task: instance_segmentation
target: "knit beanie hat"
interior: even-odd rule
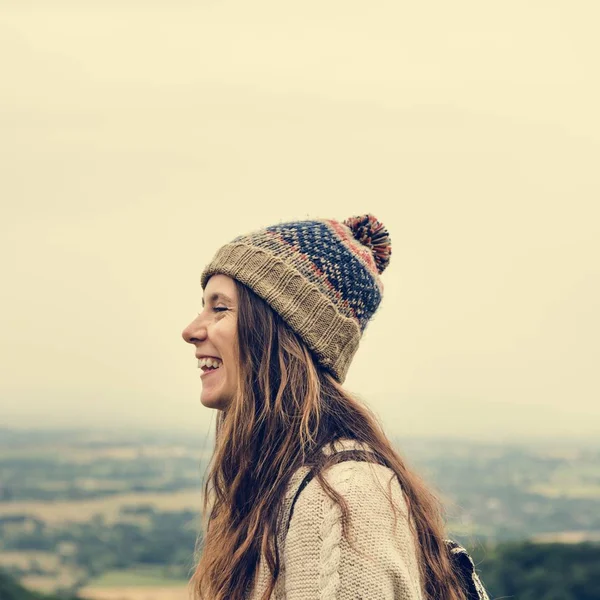
[[[288,222],[271,226],[238,237],[221,247],[200,275],[203,290],[212,274],[226,274],[244,284],[268,303],[305,342],[321,366],[329,370],[340,383],[344,381],[350,364],[366,326],[381,302],[383,287],[380,276],[389,263],[391,254],[391,241],[387,230],[372,214],[348,218],[342,222],[324,219]]]

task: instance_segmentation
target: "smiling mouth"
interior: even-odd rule
[[[206,358],[198,359],[198,368],[202,370],[201,377],[203,377],[217,371],[223,367],[223,362],[219,359]]]
[[[213,368],[205,367],[201,369],[200,379],[203,381],[208,378],[212,376],[212,375],[220,370],[220,368]]]
[[[217,370],[223,366],[223,362],[220,358],[212,357],[202,357],[198,359],[198,367],[205,373],[209,371]]]

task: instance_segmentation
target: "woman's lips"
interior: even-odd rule
[[[218,371],[224,367],[220,367],[216,369],[208,369],[208,370],[201,373],[200,378],[203,379]]]

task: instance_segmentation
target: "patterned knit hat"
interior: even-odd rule
[[[372,214],[348,218],[342,222],[322,219],[290,222],[271,226],[236,238],[219,249],[201,275],[201,285],[204,290],[211,275],[219,273],[227,275],[246,285],[267,302],[304,341],[312,351],[318,363],[329,370],[342,384],[366,326],[382,300],[383,285],[379,276],[389,264],[391,253],[391,241],[387,230]]]

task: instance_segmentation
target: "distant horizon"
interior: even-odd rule
[[[183,438],[181,443],[190,442],[192,437],[199,441],[210,441],[209,435],[214,431],[194,430],[190,428],[168,429],[160,429],[150,426],[142,426],[134,427],[125,424],[118,426],[97,425],[82,425],[48,426],[32,425],[26,426],[14,425],[0,425],[0,437],[4,432],[28,435],[33,435],[37,433],[48,434],[96,434],[119,437],[130,434],[134,437],[152,435],[157,436],[157,442],[169,442],[176,443],[175,437],[180,434]],[[409,434],[390,431],[384,431],[392,442],[397,443],[403,440],[418,442],[430,441],[443,444],[456,442],[480,445],[495,446],[499,445],[508,446],[514,445],[531,447],[544,446],[549,444],[556,445],[587,447],[600,447],[600,437],[592,435],[565,436],[544,436],[528,437],[512,435],[496,438],[459,435],[423,434]]]
[[[372,412],[390,438],[475,441],[495,443],[547,443],[561,440],[567,443],[583,441],[587,444],[600,439],[600,420],[566,402],[561,406],[522,402],[516,403],[471,398],[451,397],[445,402],[435,395],[372,394],[356,392],[349,389],[353,396]],[[65,431],[135,432],[155,434],[196,436],[203,439],[212,435],[217,415],[215,410],[204,407],[195,393],[189,393],[186,398],[178,397],[159,406],[159,398],[148,397],[148,410],[137,410],[138,415],[133,415],[128,400],[122,402],[123,409],[107,411],[110,402],[96,399],[92,402],[84,397],[78,402],[80,408],[68,412],[54,411],[52,398],[45,405],[47,412],[39,408],[27,414],[12,412],[2,415],[1,426],[20,430]],[[143,404],[142,398],[136,394],[134,401],[139,406]],[[33,401],[32,407],[40,402]]]

